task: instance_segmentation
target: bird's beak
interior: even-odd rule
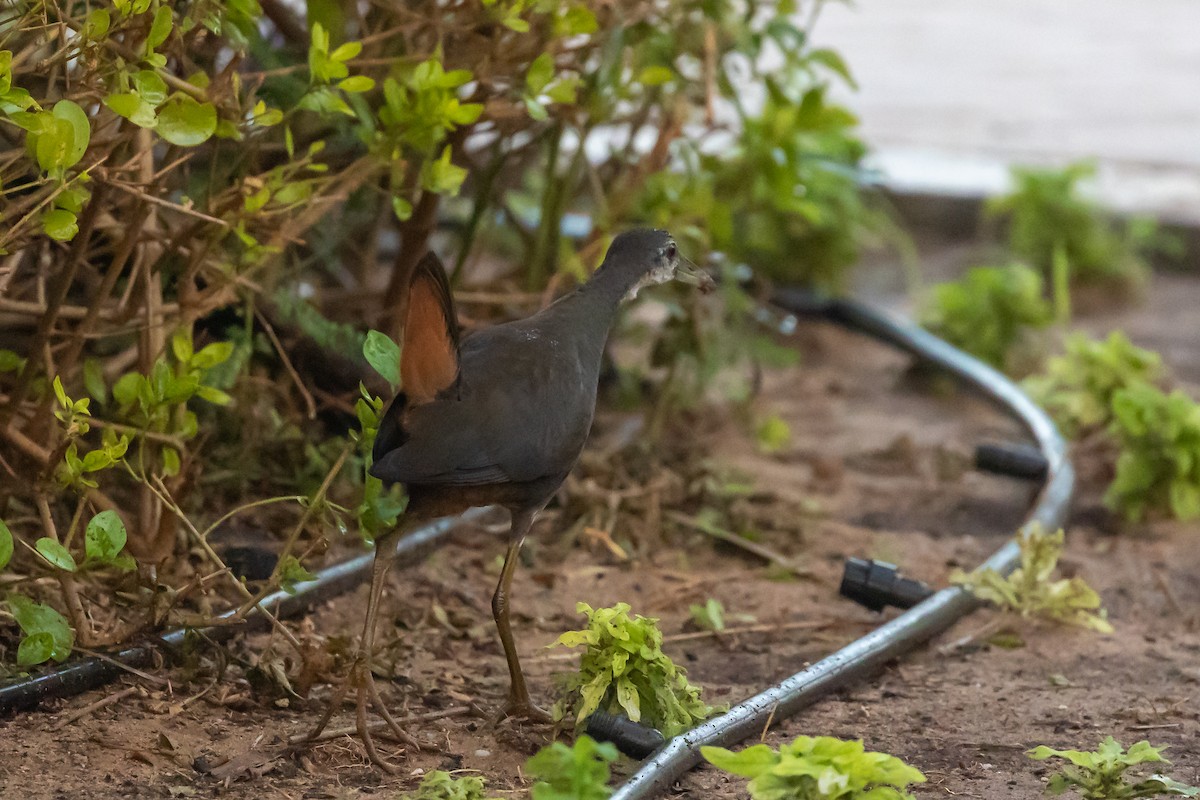
[[[675,271],[675,279],[683,283],[696,286],[701,292],[706,293],[713,291],[717,285],[711,276],[685,257],[681,255]]]

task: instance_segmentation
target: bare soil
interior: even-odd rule
[[[570,652],[543,649],[561,632],[582,625],[574,604],[629,602],[638,613],[661,618],[669,652],[714,703],[735,703],[864,634],[882,619],[836,594],[844,556],[876,557],[899,563],[908,574],[940,587],[955,566],[970,568],[996,549],[1021,521],[1033,493],[1027,484],[971,471],[969,457],[977,442],[1022,440],[1018,427],[967,393],[936,391],[910,374],[908,360],[868,341],[821,324],[804,324],[793,338],[805,356],[800,367],[767,374],[755,412],[781,414],[794,434],[783,453],[761,455],[741,418],[706,418],[678,435],[703,436],[716,463],[753,477],[765,543],[792,559],[809,577],[787,581],[757,558],[675,525],[654,542],[641,530],[613,531],[614,539],[634,542],[635,558],[623,560],[602,544],[565,547],[553,513],[542,521],[514,587],[515,628],[535,696],[549,704],[554,694],[553,674],[573,667]],[[549,740],[548,728],[492,721],[507,688],[507,674],[487,609],[503,535],[472,527],[420,566],[391,575],[380,630],[383,693],[423,746],[421,753],[380,742],[402,771],[391,777],[367,765],[356,742],[344,736],[293,754],[283,743],[314,725],[331,690],[319,683],[306,701],[252,690],[238,665],[265,651],[265,636],[230,645],[225,676],[193,678],[184,666],[152,672],[161,682],[135,678],[1,722],[0,796],[39,798],[167,797],[306,798],[391,797],[416,785],[420,772],[436,768],[479,770],[499,797],[525,797],[524,760]],[[1035,744],[1091,750],[1105,735],[1169,745],[1174,778],[1200,784],[1200,531],[1176,523],[1121,527],[1100,507],[1096,469],[1083,468],[1092,481],[1080,487],[1062,571],[1083,576],[1101,592],[1117,633],[1108,637],[1071,629],[1024,627],[1024,647],[967,646],[943,654],[941,647],[988,627],[996,614],[978,611],[930,646],[888,667],[878,678],[831,697],[764,734],[772,744],[803,734],[860,738],[919,767],[929,778],[917,797],[1037,798],[1050,769],[1024,755]],[[1164,275],[1137,309],[1091,316],[1085,326],[1100,332],[1119,324],[1139,343],[1160,349],[1183,380],[1200,381],[1200,284]],[[307,641],[347,645],[360,628],[365,586],[295,624]],[[704,768],[690,774],[674,792],[681,798],[746,798],[741,782]],[[721,600],[730,615],[751,615],[718,639],[688,627],[688,606],[711,597]],[[353,724],[347,708],[331,724]],[[617,771],[627,775],[637,765],[624,760]],[[90,708],[121,692],[118,703]]]

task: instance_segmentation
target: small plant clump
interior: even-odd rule
[[[1004,267],[977,267],[969,270],[963,278],[934,287],[931,301],[922,316],[923,326],[956,346],[999,369],[1011,369],[1017,365],[1018,347],[1030,331],[1047,327],[1054,320],[1050,304],[1043,298],[1043,282],[1038,273],[1027,266],[1014,264]]]
[[[1095,176],[1095,165],[1082,161],[1060,169],[1045,169],[1017,167],[1012,170],[1014,191],[988,203],[987,214],[1008,222],[1008,249],[1017,257],[1029,263],[1049,277],[1056,268],[1056,258],[1065,264],[1070,278],[1083,280],[1116,279],[1136,285],[1144,280],[1150,270],[1143,256],[1149,251],[1161,247],[1157,226],[1151,219],[1137,219],[1119,224],[1095,202],[1081,195],[1080,182]]]
[[[662,650],[662,634],[657,625],[657,619],[629,615],[630,605],[621,602],[610,608],[594,609],[586,603],[578,603],[576,611],[588,615],[587,629],[563,633],[551,646],[585,647],[579,670],[566,679],[567,697],[555,705],[554,714],[559,720],[574,714],[576,725],[581,725],[590,714],[599,709],[614,713],[624,713],[631,720],[656,727],[669,737],[689,729],[712,714],[714,709],[701,700],[700,689],[689,683],[684,669],[674,664]]]
[[[615,746],[607,742],[599,743],[586,735],[581,735],[571,747],[559,742],[555,742],[543,748],[526,762],[526,771],[537,780],[531,789],[531,800],[605,800],[613,791],[607,786],[610,776],[610,764],[619,757]]]
[[[1188,395],[1178,390],[1168,394],[1154,386],[1140,384],[1117,391],[1112,400],[1113,420],[1108,428],[1122,449],[1116,463],[1116,474],[1105,495],[1105,503],[1132,521],[1138,521],[1149,512],[1165,512],[1180,520],[1200,519],[1200,405]]]
[[[905,790],[909,785],[927,780],[921,772],[890,754],[866,751],[861,740],[848,741],[830,737],[800,737],[776,750],[763,743],[735,752],[723,748],[707,746],[701,748],[702,757],[724,771],[751,779],[748,787],[752,800],[904,800],[913,796]]]
[[[1065,537],[1062,529],[1048,535],[1036,524],[1023,529],[1019,535],[1021,565],[1006,578],[991,568],[968,573],[957,570],[950,576],[952,582],[966,587],[977,597],[1025,618],[1034,618],[1083,627],[1106,634],[1113,631],[1098,594],[1082,578],[1076,577],[1054,581],[1050,580],[1062,551]]]
[[[1043,374],[1027,378],[1023,383],[1024,388],[1052,416],[1065,436],[1075,439],[1108,426],[1114,418],[1113,399],[1117,391],[1141,384],[1154,384],[1162,375],[1162,361],[1157,353],[1137,347],[1121,331],[1114,331],[1104,340],[1092,340],[1081,334],[1073,334],[1066,339],[1064,355],[1050,359]]]
[[[1042,745],[1028,751],[1029,757],[1038,761],[1054,758],[1069,761],[1071,766],[1052,776],[1047,785],[1047,792],[1052,795],[1060,795],[1070,790],[1076,791],[1086,800],[1119,800],[1165,796],[1199,797],[1200,789],[1180,782],[1161,774],[1154,774],[1130,783],[1125,774],[1129,767],[1145,763],[1171,764],[1161,753],[1166,747],[1155,747],[1145,740],[1136,743],[1127,750],[1110,735],[1094,751],[1058,750]]]
[[[415,792],[400,794],[396,800],[488,800],[485,795],[485,780],[476,776],[453,777],[448,771],[435,770],[425,776]]]

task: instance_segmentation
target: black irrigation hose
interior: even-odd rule
[[[770,723],[794,715],[827,694],[878,671],[884,665],[945,630],[979,605],[964,588],[943,589],[903,614],[824,659],[738,705],[726,713],[668,741],[611,796],[610,800],[646,800],[666,793],[681,776],[701,761],[700,746],[711,745],[728,747],[761,733]],[[1026,426],[1047,461],[1046,480],[1025,525],[1038,523],[1052,530],[1065,521],[1074,485],[1074,474],[1066,455],[1066,445],[1050,418],[1005,376],[913,324],[892,317],[863,303],[821,296],[799,290],[776,290],[770,302],[783,310],[799,316],[821,318],[886,342],[950,373],[982,393]],[[1014,539],[1003,546],[982,565],[1006,574],[1019,562],[1019,548]]]
[[[104,685],[117,677],[129,667],[136,668],[150,665],[159,649],[175,650],[182,646],[189,633],[198,633],[211,640],[223,641],[235,634],[269,628],[269,620],[255,608],[247,615],[244,624],[219,624],[201,629],[176,628],[146,642],[104,656],[84,658],[0,687],[0,716],[34,707],[42,700],[70,696]],[[370,575],[374,553],[367,553],[320,570],[315,580],[299,584],[294,595],[279,590],[262,599],[260,606],[268,609],[279,618],[290,617],[356,587]],[[396,565],[411,565],[447,541],[452,530],[462,523],[478,519],[485,509],[473,509],[458,517],[439,520],[416,530],[398,541]],[[232,609],[217,617],[218,621],[230,619],[237,610]]]

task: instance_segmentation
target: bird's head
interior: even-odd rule
[[[628,291],[627,298],[632,299],[642,287],[676,280],[697,286],[703,291],[710,291],[715,285],[712,279],[681,254],[675,241],[667,231],[655,229],[636,229],[619,234],[613,241],[601,269],[618,269],[629,274],[634,280]]]

